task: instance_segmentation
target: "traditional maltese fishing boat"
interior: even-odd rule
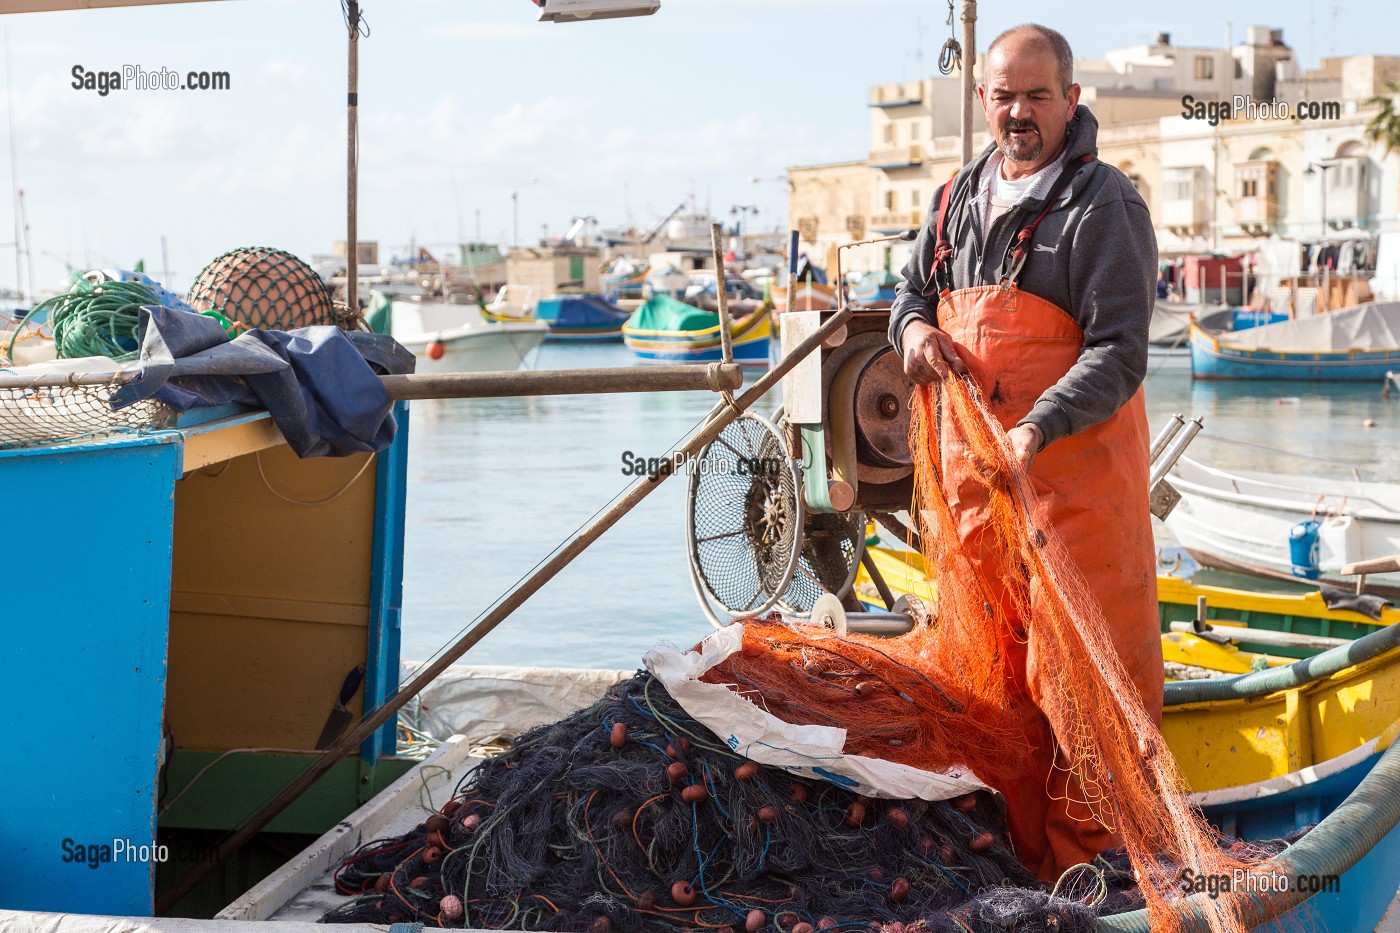
[[[652,297],[635,311],[622,327],[623,341],[640,359],[651,362],[713,362],[721,359],[722,341],[719,315],[664,295]],[[765,308],[731,321],[730,330],[734,360],[746,365],[767,366],[769,359],[769,342],[772,329],[771,320]]]

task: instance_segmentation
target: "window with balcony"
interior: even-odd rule
[[[1277,219],[1278,162],[1269,157],[1259,157],[1235,165],[1235,218],[1243,230],[1253,235],[1265,235]],[[1258,156],[1272,156],[1267,150],[1260,150]]]
[[[1195,56],[1195,78],[1199,80],[1209,80],[1213,78],[1214,64],[1213,58],[1209,56]]]

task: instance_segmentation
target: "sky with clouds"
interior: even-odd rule
[[[694,192],[701,205],[727,217],[733,205],[756,205],[760,227],[785,224],[785,186],[774,180],[790,165],[863,158],[869,146],[868,86],[931,74],[949,30],[947,0],[665,0],[655,16],[567,25],[538,23],[530,0],[366,0],[362,7],[371,34],[360,42],[360,237],[380,242],[381,259],[406,251],[410,240],[437,249],[464,238],[508,243],[513,236],[512,192],[518,192],[520,239],[564,232],[574,216],[593,215],[605,226],[647,225]],[[162,274],[161,237],[167,241],[172,285],[183,289],[213,256],[240,245],[274,245],[310,258],[344,237],[346,34],[338,0],[225,0],[152,7],[0,16],[7,59],[0,186],[23,188],[37,286],[54,289],[70,266],[129,266],[144,258],[148,272]],[[1305,64],[1329,54],[1400,54],[1400,5],[1375,0],[1326,3],[1303,0],[1182,0],[1155,17],[1115,0],[1050,5],[985,0],[978,4],[980,44],[1005,27],[1036,19],[1063,30],[1080,56],[1145,42],[1167,30],[1179,44],[1220,45],[1229,26],[1237,43],[1250,23],[1280,27]],[[119,70],[124,66],[229,72],[227,91],[93,91],[74,88],[72,69]],[[12,197],[0,199],[0,287],[12,288],[16,280]]]

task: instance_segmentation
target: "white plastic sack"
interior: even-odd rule
[[[744,626],[736,622],[708,636],[693,651],[683,652],[671,646],[657,646],[645,654],[643,663],[687,713],[711,730],[734,751],[761,764],[780,767],[796,775],[826,781],[859,794],[875,797],[939,801],[989,788],[969,772],[937,773],[879,759],[842,753],[847,730],[832,727],[795,725],[777,718],[721,684],[709,684],[699,679],[705,672],[740,650]]]

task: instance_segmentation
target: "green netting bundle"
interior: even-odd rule
[[[138,282],[105,282],[95,285],[79,278],[71,291],[47,299],[36,306],[25,319],[36,317],[47,309],[58,357],[66,359],[104,355],[118,361],[135,359],[139,345],[138,327],[140,308],[144,305],[161,305],[161,299],[151,288]]]
[[[201,271],[190,291],[187,301],[197,311],[216,311],[236,324],[255,329],[286,330],[306,326],[335,324],[336,316],[326,284],[305,262],[289,252],[265,247],[246,247],[233,250],[216,258]]]

